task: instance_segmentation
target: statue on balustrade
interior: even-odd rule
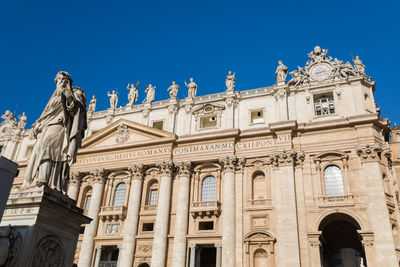
[[[25,174],[24,187],[29,187],[47,185],[52,188],[65,193],[69,178],[70,167],[75,161],[78,148],[80,148],[84,133],[87,127],[86,106],[86,96],[84,90],[78,87],[72,87],[72,81],[71,77],[67,72],[61,71],[55,77],[56,88],[46,107],[40,117],[34,124],[32,128],[32,132],[36,140]]]
[[[194,81],[193,78],[190,78],[190,81],[188,85],[185,80],[185,84],[188,89],[188,98],[193,99],[196,97],[197,89],[197,85]]]

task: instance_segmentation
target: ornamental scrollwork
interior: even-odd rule
[[[129,173],[130,172],[132,179],[137,179],[142,180],[145,171],[145,167],[141,164],[136,164],[138,165],[134,165],[128,168]]]
[[[180,162],[175,164],[176,168],[177,168],[178,174],[179,176],[190,177],[192,170],[192,163],[190,161],[186,161],[184,162]]]
[[[226,172],[234,172],[236,168],[236,163],[237,165],[238,159],[234,156],[225,156],[227,157],[220,158],[219,161],[223,168],[223,171]]]
[[[172,161],[170,160],[168,161],[164,161],[157,164],[158,170],[159,168],[159,173],[162,174],[167,175],[171,175],[173,171],[173,166],[174,166]]]
[[[72,185],[78,185],[78,186],[80,185],[82,181],[83,175],[81,172],[77,171],[76,172],[72,172],[70,176],[69,184]]]
[[[379,161],[381,158],[382,149],[377,145],[373,144],[375,145],[370,145],[360,146],[356,148],[356,152],[359,157],[360,157],[362,161],[366,162],[369,161]]]
[[[98,170],[91,171],[90,173],[92,176],[95,184],[96,183],[105,183],[106,180],[109,173],[110,172],[104,169],[96,169]]]

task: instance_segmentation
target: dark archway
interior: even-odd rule
[[[150,265],[146,263],[142,263],[137,266],[139,267],[150,267]]]
[[[334,213],[324,218],[320,224],[319,229],[322,233],[320,239],[322,245],[321,252],[321,261],[324,267],[354,267],[367,266],[364,249],[363,245],[362,245],[360,236],[357,231],[361,229],[357,221],[347,214],[341,213]]]

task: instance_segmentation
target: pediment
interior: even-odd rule
[[[82,145],[82,149],[88,149],[105,148],[123,146],[141,145],[154,143],[161,142],[171,141],[176,139],[174,134],[165,131],[150,127],[132,121],[121,119],[117,121],[92,135],[83,141]]]

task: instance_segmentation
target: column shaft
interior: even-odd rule
[[[189,262],[190,266],[189,264],[190,267],[195,267],[195,262],[196,258],[195,260],[196,250],[196,246],[194,245],[195,246],[191,246],[190,249],[190,264]]]
[[[179,180],[179,188],[178,199],[177,203],[175,224],[174,237],[173,259],[172,262],[175,267],[185,267],[186,257],[186,238],[188,226],[189,200],[190,183],[190,179],[188,174],[181,174]]]
[[[136,237],[138,229],[139,215],[141,197],[142,185],[142,168],[139,166],[131,169],[134,172],[131,184],[128,206],[127,215],[125,222],[123,239],[120,254],[122,258],[119,258],[120,262],[120,266],[132,266],[135,250],[136,241]]]
[[[170,210],[171,188],[171,163],[164,163],[160,165],[161,169],[160,186],[160,195],[159,195],[157,211],[155,229],[153,242],[152,259],[151,267],[165,267],[166,265],[167,238],[168,233],[169,217]]]
[[[70,198],[76,201],[78,196],[79,188],[79,184],[74,183],[70,183],[69,187],[68,188],[68,193],[67,193]]]
[[[221,267],[221,246],[220,244],[216,246],[216,267]]]
[[[235,175],[233,171],[225,171],[224,175],[223,188],[223,201],[222,206],[223,210],[222,221],[222,266],[226,266],[233,267],[235,266],[235,193]]]
[[[95,177],[95,181],[93,187],[92,199],[91,199],[88,212],[88,217],[92,218],[92,221],[87,225],[86,225],[82,242],[80,254],[78,264],[79,267],[90,267],[93,253],[94,242],[93,239],[97,234],[98,220],[98,214],[99,214],[102,201],[104,186],[104,177]]]
[[[94,265],[92,266],[97,267],[98,267],[100,262],[101,252],[102,248],[101,250],[101,247],[97,247],[95,250],[95,256]]]

